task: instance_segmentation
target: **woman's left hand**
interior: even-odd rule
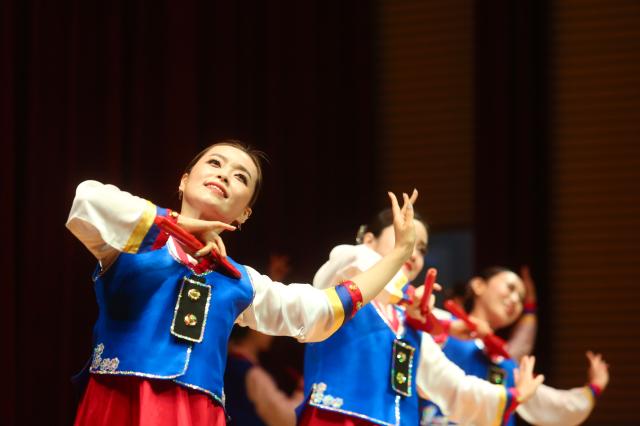
[[[219,234],[226,230],[229,231],[234,231],[237,227],[218,221],[210,221],[192,218],[182,215],[178,215],[177,224],[184,229],[192,234],[202,242],[205,246],[193,254],[197,257],[203,256],[213,251],[219,253],[222,257],[226,257],[226,249],[222,240]]]
[[[602,354],[595,354],[591,351],[587,351],[586,354],[590,364],[588,373],[589,377],[589,382],[597,386],[602,390],[604,390],[608,384],[609,380],[609,376],[608,365],[602,358]]]
[[[418,191],[414,188],[411,198],[403,192],[403,206],[400,208],[397,198],[391,191],[388,194],[391,201],[393,216],[393,223],[395,234],[395,248],[400,249],[408,258],[411,254],[414,248],[416,238],[415,233],[413,204],[417,199],[418,195]]]

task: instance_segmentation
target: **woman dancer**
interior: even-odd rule
[[[293,336],[302,341],[315,341],[327,338],[382,289],[410,255],[414,245],[413,207],[405,194],[402,209],[393,194],[389,194],[394,215],[394,228],[398,237],[393,249],[375,266],[336,288],[320,291],[308,285],[282,285],[233,260],[211,262],[210,250],[226,255],[224,245],[218,234],[225,230],[231,231],[248,219],[262,179],[258,154],[235,141],[225,141],[206,148],[190,162],[180,180],[181,209],[179,213],[162,208],[110,185],[88,180],[78,186],[67,224],[69,229],[99,261],[94,278],[99,314],[94,330],[93,357],[88,367],[90,378],[76,415],[76,425],[225,425],[223,378],[229,334],[235,322],[267,334]],[[206,245],[198,251],[183,245],[184,239],[169,238],[162,228],[171,230],[173,225],[194,235]]]
[[[527,356],[523,360],[521,377],[516,386],[508,390],[465,375],[460,369],[446,359],[438,346],[429,335],[407,327],[406,320],[407,311],[415,311],[415,304],[407,310],[392,303],[402,299],[402,288],[419,274],[429,238],[423,221],[415,220],[416,244],[413,253],[373,303],[367,306],[347,325],[323,342],[308,344],[305,355],[305,392],[308,398],[302,409],[300,425],[417,425],[419,421],[416,383],[428,389],[431,397],[450,409],[455,418],[481,425],[489,425],[501,420],[511,407],[530,396],[544,377],[532,377],[533,360]],[[314,278],[314,286],[326,289],[345,279],[349,279],[376,262],[394,246],[394,230],[391,224],[391,211],[385,210],[371,221],[359,245],[341,245],[332,250],[329,261],[322,266]]]
[[[595,399],[607,386],[609,378],[608,367],[600,355],[587,352],[587,357],[589,361],[588,382],[586,386],[565,390],[558,390],[542,384],[530,399],[516,408],[517,413],[527,421],[537,425],[558,425],[569,426],[581,423],[587,418],[593,408]],[[471,307],[470,312],[474,317],[487,322],[494,331],[511,325],[519,318],[523,311],[523,300],[525,300],[525,285],[518,275],[506,268],[494,267],[489,268],[470,280],[469,285]],[[462,368],[465,372],[507,387],[513,386],[516,364],[513,360],[487,355],[480,340],[460,340],[450,336],[444,344],[443,351],[448,358]],[[422,401],[422,425],[431,425],[456,424],[448,422],[452,420],[441,413],[434,404]],[[516,422],[512,419],[507,424],[511,425]]]
[[[528,266],[521,266],[520,275],[525,286],[525,298],[523,304],[523,313],[511,329],[509,335],[509,340],[505,342],[504,349],[509,353],[509,357],[517,362],[525,355],[531,354],[534,345],[537,332],[537,302],[535,284],[530,274]],[[494,332],[486,321],[471,316],[470,318],[475,325],[475,331],[469,329],[464,321],[453,317],[451,313],[443,309],[435,308],[433,312],[443,326],[442,333],[433,336],[435,341],[441,344],[450,336],[456,337],[465,340],[483,336]],[[467,289],[467,282],[454,286],[448,297],[453,301],[461,305],[465,304]]]

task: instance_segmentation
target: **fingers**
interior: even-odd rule
[[[237,228],[235,226],[219,221],[211,221],[191,218],[183,215],[178,215],[178,224],[186,230],[192,233],[197,233],[209,230],[220,231],[226,230],[233,231]]]
[[[388,195],[390,199],[392,206],[392,210],[394,214],[394,217],[400,216],[406,219],[409,214],[413,217],[413,205],[418,197],[418,190],[414,189],[410,197],[405,193],[402,194],[403,198],[403,204],[401,209],[395,194],[392,192],[388,191]]]
[[[589,350],[586,353],[587,358],[591,361],[594,360],[600,360],[602,359],[602,355],[599,353],[597,353],[597,354]]]
[[[440,284],[436,283],[434,283],[433,288],[434,291],[440,291],[442,290],[442,286]]]
[[[408,206],[410,204],[408,195],[406,193],[402,193],[403,203],[401,210],[401,215],[403,218],[407,218],[406,217]]]
[[[412,221],[414,217],[414,204],[418,197],[418,191],[414,188],[410,197],[404,193],[403,196],[406,209],[404,213],[406,221]]]
[[[208,241],[203,248],[202,248],[195,253],[195,257],[200,257],[214,251],[218,253],[223,257],[226,257],[226,248],[221,237],[217,235],[215,235],[212,240]]]
[[[398,217],[399,216],[401,211],[396,197],[394,193],[390,192],[388,192],[388,196],[389,196],[391,202],[391,206],[394,218]]]
[[[403,193],[403,207],[402,211],[405,221],[413,220],[413,205],[409,197],[406,193]]]
[[[415,204],[416,201],[418,197],[418,193],[417,189],[414,188],[411,196],[409,202],[410,200],[411,204]]]
[[[598,386],[602,391],[607,387],[609,380],[609,365],[602,359],[602,355],[598,353],[594,353],[591,351],[587,351],[586,354],[590,364],[588,371],[588,378],[589,382],[594,384]]]
[[[521,359],[524,361],[525,374],[529,377],[533,377],[535,377],[533,381],[534,389],[544,382],[545,377],[541,374],[536,376],[534,376],[535,356],[526,356]],[[522,367],[522,362],[521,365]]]
[[[529,393],[529,389],[531,393],[545,380],[544,375],[539,375],[535,377],[533,372],[535,365],[535,356],[523,356],[519,364],[519,368],[514,370],[514,379],[518,388],[520,384],[524,385],[524,388],[519,390]],[[527,400],[529,395],[523,395]],[[528,381],[531,385],[526,385]]]
[[[197,251],[195,254],[196,257],[200,257],[205,255],[211,252],[215,247],[215,243],[214,241],[210,241],[206,243],[204,247]]]
[[[535,365],[535,357],[533,356],[525,356],[521,358],[520,366],[520,370],[522,375],[527,376],[532,376],[533,372],[533,369]]]
[[[591,351],[587,351],[586,354],[591,366],[593,367],[600,364],[605,364],[600,353],[594,353]]]
[[[608,374],[608,370],[609,366],[607,362],[602,358],[602,354],[598,353],[594,353],[591,351],[587,351],[586,355],[589,360],[590,364],[590,374]]]
[[[236,226],[231,225],[226,223],[217,221],[213,221],[212,224],[212,229],[217,232],[219,232],[223,230],[232,231],[236,230]]]
[[[221,237],[217,235],[216,240],[216,244],[218,249],[218,253],[224,258],[227,256],[226,252],[226,248]]]

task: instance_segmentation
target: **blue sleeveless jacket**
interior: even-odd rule
[[[121,253],[118,258],[105,273],[94,277],[96,296],[99,308],[99,316],[94,328],[94,351],[89,371],[94,374],[126,375],[173,380],[178,384],[202,391],[224,404],[223,376],[226,363],[227,341],[235,320],[252,303],[254,291],[245,268],[228,258],[231,263],[241,272],[242,276],[238,281],[214,271],[203,276],[206,281],[204,285],[210,288],[210,298],[206,306],[204,318],[198,318],[204,322],[203,340],[199,343],[180,339],[171,333],[174,312],[184,277],[192,276],[191,271],[172,257],[166,247],[145,253],[131,254]]]
[[[392,373],[393,343],[396,338],[394,333],[381,317],[372,304],[368,304],[359,311],[354,318],[324,342],[306,344],[304,379],[307,403],[318,408],[361,418],[380,425],[409,425],[414,426],[418,424],[418,399],[415,382],[416,372],[420,355],[420,332],[405,326],[406,332],[402,339],[415,349],[413,356],[409,377],[410,396],[399,395],[392,388]]]

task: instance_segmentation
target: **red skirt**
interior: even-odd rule
[[[376,424],[356,417],[349,416],[345,414],[324,410],[306,404],[299,423],[299,426],[371,426]]]
[[[130,426],[226,426],[225,410],[204,393],[181,386],[169,380],[148,379],[132,376],[106,376],[90,375],[89,382],[77,412],[75,426],[111,426],[115,425]]]

